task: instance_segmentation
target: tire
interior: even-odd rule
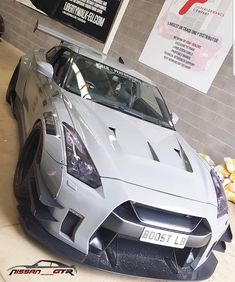
[[[34,182],[34,171],[35,165],[40,163],[42,151],[42,126],[41,122],[37,122],[30,133],[25,142],[20,153],[15,172],[13,187],[14,185],[14,193],[19,205],[24,206],[30,206],[29,187],[33,180]]]
[[[13,103],[14,100],[16,96],[16,92],[15,89],[18,78],[19,72],[19,68],[20,64],[19,62],[15,69],[10,81],[6,94],[6,100],[9,104]]]

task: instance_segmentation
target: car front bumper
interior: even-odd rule
[[[210,226],[205,226],[203,221],[196,223],[197,227],[191,233],[184,249],[178,249],[146,243],[139,240],[146,224],[124,209],[122,204],[124,199],[128,199],[127,195],[121,200],[117,198],[113,201],[108,202],[107,207],[102,208],[103,203],[108,200],[104,198],[105,191],[96,191],[91,189],[92,194],[88,196],[90,200],[83,205],[85,195],[82,191],[78,192],[68,179],[64,180],[64,185],[57,200],[51,197],[38,167],[35,167],[33,180],[29,184],[31,203],[31,211],[25,207],[19,207],[22,224],[27,233],[54,251],[74,261],[84,263],[100,269],[129,275],[152,278],[172,280],[201,280],[209,278],[213,273],[217,265],[217,261],[212,251],[216,247],[222,251],[224,250],[224,241],[230,241],[232,236],[229,225],[221,233],[219,226],[215,237]],[[187,228],[187,224],[181,224],[180,228]],[[109,187],[115,190],[119,187]],[[178,218],[173,219],[177,224]],[[139,194],[143,199],[141,190]],[[103,180],[110,183],[110,180]],[[141,200],[137,198],[133,201]]]
[[[32,214],[30,211],[23,207],[18,207],[20,215],[21,222],[26,233],[57,254],[76,262],[85,264],[103,270],[127,275],[150,278],[160,279],[189,281],[209,279],[214,272],[217,265],[217,260],[212,252],[208,259],[202,266],[195,270],[190,266],[182,267],[178,267],[174,258],[164,247],[158,247],[160,251],[160,255],[154,251],[157,251],[149,244],[146,248],[146,244],[142,243],[138,244],[138,248],[133,249],[133,245],[129,241],[124,238],[120,238],[109,245],[105,252],[98,254],[90,251],[87,255],[77,250],[51,235],[45,230]],[[165,258],[161,259],[164,252]]]

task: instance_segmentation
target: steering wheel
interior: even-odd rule
[[[96,87],[94,83],[90,81],[85,81],[85,84],[88,89],[96,89]]]

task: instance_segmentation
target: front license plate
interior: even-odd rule
[[[167,231],[153,228],[145,227],[140,239],[140,241],[146,242],[159,245],[183,249],[185,246],[189,236],[188,235],[172,232]]]

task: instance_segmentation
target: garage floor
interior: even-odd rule
[[[8,268],[18,265],[31,265],[35,263],[39,260],[46,259],[55,260],[70,265],[74,263],[64,260],[63,258],[57,257],[26,236],[22,230],[20,225],[16,208],[16,202],[13,195],[13,190],[12,186],[14,171],[17,159],[19,147],[18,142],[18,131],[16,122],[11,113],[10,107],[5,101],[5,95],[8,83],[21,54],[17,49],[3,41],[0,44],[0,281],[70,281],[87,281],[91,282],[122,281],[135,282],[137,279],[119,275],[111,274],[93,269],[80,265],[76,265],[78,273],[74,277],[69,275],[47,276],[40,276],[36,277],[32,275],[9,276]],[[209,281],[220,282],[230,282],[234,281],[235,254],[235,241],[227,247],[227,251],[225,255],[218,253],[219,264],[215,274]],[[230,204],[231,222],[235,234],[235,205]],[[148,281],[145,279],[138,279],[139,281]]]

